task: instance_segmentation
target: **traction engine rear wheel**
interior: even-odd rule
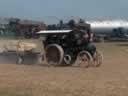
[[[61,65],[63,61],[64,56],[64,52],[62,47],[60,45],[56,44],[51,44],[47,46],[46,49],[46,59],[48,63],[48,64],[56,66],[59,65]]]

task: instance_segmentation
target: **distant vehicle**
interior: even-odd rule
[[[110,38],[108,39],[113,38],[117,38],[128,39],[128,21],[124,20],[110,20],[112,21],[108,20],[96,21],[91,20],[93,21],[87,21],[87,24],[88,22],[91,26],[91,30],[94,34],[94,36],[99,38],[102,37],[107,39]]]

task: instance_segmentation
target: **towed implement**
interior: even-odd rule
[[[4,45],[2,49],[2,52],[0,53],[6,54],[8,57],[9,53],[11,55],[12,54],[16,55],[17,59],[16,57],[16,63],[19,64],[23,63],[26,58],[27,60],[27,57],[40,55],[41,52],[38,50],[37,49],[37,44],[30,42],[32,43],[28,42],[19,40],[14,40],[10,41],[5,44]]]

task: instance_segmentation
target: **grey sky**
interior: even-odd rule
[[[38,20],[46,18],[45,19],[51,18],[49,17],[51,16],[55,16],[54,19],[65,17],[76,16],[92,18],[99,17],[127,17],[128,15],[127,11],[128,9],[128,0],[0,0],[0,16],[4,16],[8,17],[12,16],[16,17],[27,18]],[[55,18],[56,16],[57,18]]]

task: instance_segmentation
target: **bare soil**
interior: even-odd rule
[[[50,67],[42,65],[26,65],[6,64],[1,63],[0,66],[0,96],[128,96],[128,50],[127,41],[124,45],[124,43],[116,42],[118,43],[104,43],[96,44],[98,49],[103,52],[104,58],[103,64],[100,67],[96,68],[91,67],[89,68],[75,67],[69,66],[71,67]]]

